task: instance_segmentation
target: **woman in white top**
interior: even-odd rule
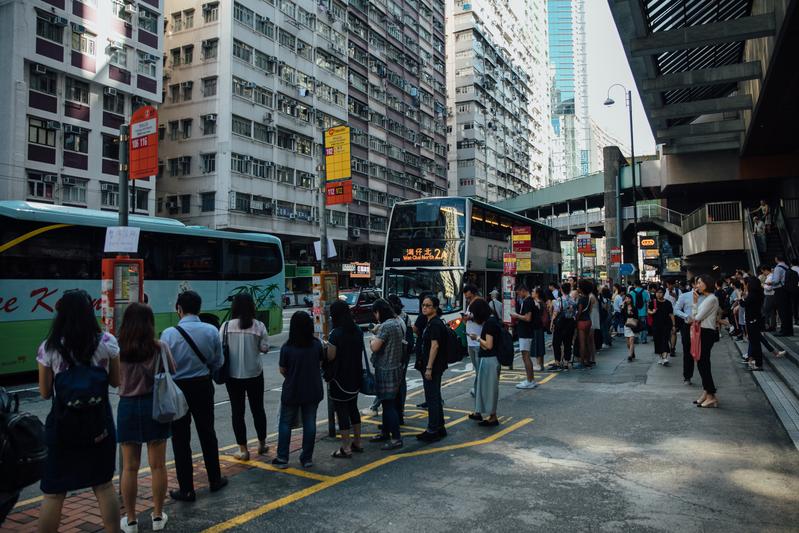
[[[710,358],[712,346],[716,341],[718,336],[717,323],[717,317],[719,309],[719,301],[713,293],[714,281],[709,275],[699,275],[696,281],[696,287],[693,294],[692,318],[694,322],[699,322],[701,327],[701,357],[696,364],[702,380],[703,392],[702,396],[694,402],[698,407],[709,408],[718,407],[718,400],[716,396],[716,388],[712,378]],[[699,304],[700,294],[705,297]]]
[[[266,444],[267,426],[264,404],[264,380],[260,354],[268,352],[269,346],[266,325],[254,318],[256,311],[253,297],[246,293],[239,293],[233,299],[231,309],[232,320],[225,322],[220,329],[222,343],[229,361],[229,376],[226,382],[226,387],[230,398],[232,424],[239,451],[233,455],[240,460],[249,460],[250,456],[247,446],[246,424],[244,420],[245,404],[245,395],[249,401],[259,443],[258,454],[265,455],[269,449]]]

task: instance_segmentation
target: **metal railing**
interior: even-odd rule
[[[706,224],[728,222],[742,221],[742,207],[740,202],[717,202],[708,204],[683,217],[681,225],[684,234]]]
[[[600,209],[554,216],[549,216],[538,219],[538,221],[557,229],[562,230],[589,226],[603,223],[605,218],[605,208]]]
[[[756,272],[760,262],[760,252],[754,234],[751,218],[748,209],[744,209],[744,214],[744,246],[747,256],[749,264],[750,272]]]
[[[798,259],[797,255],[797,251],[793,244],[790,230],[787,224],[782,206],[778,206],[775,210],[774,217],[774,221],[786,256],[791,263],[795,263]]]
[[[682,213],[676,211],[657,204],[639,204],[637,207],[638,212],[637,214],[639,219],[648,218],[658,219],[680,226],[684,216]],[[623,208],[623,216],[624,220],[632,220],[636,217],[632,206],[627,206]]]

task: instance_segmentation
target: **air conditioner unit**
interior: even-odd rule
[[[191,88],[193,85],[193,81],[184,81],[186,82],[181,82],[181,87],[186,88]]]
[[[268,112],[264,114],[263,118],[263,122],[267,123],[271,123],[273,120],[273,114],[270,112]]]
[[[72,22],[71,25],[72,31],[78,33],[86,33],[86,28],[83,26],[79,24]]]
[[[254,89],[256,86],[257,85],[253,82],[246,82],[242,84],[243,87],[247,89]]]
[[[169,209],[177,209],[178,207],[178,206],[177,202],[173,201],[169,201],[167,202],[166,203],[166,207]]]
[[[217,118],[217,115],[215,114],[208,114],[210,115],[206,115],[206,120],[210,121],[211,122],[216,122]]]
[[[125,7],[125,12],[133,14],[138,13],[137,5],[133,4],[126,4]]]
[[[297,44],[297,50],[304,50],[305,46],[305,44],[301,42],[300,42],[298,43]]]
[[[101,183],[100,189],[102,190],[100,191],[110,191],[111,189],[111,184],[107,183]]]
[[[268,161],[267,163],[266,161],[266,166],[269,167],[275,167],[276,165],[274,161]]]
[[[66,185],[71,186],[76,185],[77,182],[76,182],[75,178],[67,177],[63,177],[62,180],[63,185],[68,186]]]
[[[248,155],[244,155],[242,159],[245,161],[252,161],[252,157]]]
[[[352,228],[351,230],[351,234],[353,238],[359,238],[361,235],[361,230],[358,228]]]
[[[42,181],[46,183],[56,183],[57,181],[58,176],[54,174],[46,174],[42,176]]]
[[[75,133],[77,134],[82,132],[81,128],[77,126],[66,124],[65,124],[63,129],[65,133]]]
[[[51,20],[53,24],[59,27],[66,27],[68,23],[68,20],[64,17],[55,17]]]
[[[61,123],[57,121],[48,120],[45,124],[47,129],[56,130],[60,130],[61,128]]]
[[[254,200],[250,202],[250,204],[251,210],[256,211],[262,211],[264,208],[264,202],[260,201],[254,201]]]
[[[47,69],[44,65],[36,64],[34,68],[35,72],[41,74],[45,74],[47,73]]]
[[[290,213],[288,218],[291,220],[296,220],[297,218],[297,214],[295,213]]]
[[[109,87],[105,87],[103,90],[104,94],[107,95],[112,96],[116,96],[117,94],[117,90],[114,88]]]

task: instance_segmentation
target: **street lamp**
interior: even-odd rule
[[[634,143],[633,117],[632,110],[632,98],[631,91],[627,89],[624,85],[617,83],[609,87],[604,105],[611,106],[615,104],[615,102],[610,95],[611,90],[618,86],[625,91],[625,101],[629,114],[630,141],[631,153],[631,162],[632,182],[634,223],[635,240],[636,262],[637,264],[638,234],[637,188],[636,185],[636,173]],[[621,244],[622,225],[618,224],[617,231],[619,244]],[[618,220],[622,221],[621,213],[617,213]],[[621,189],[617,194],[621,195]],[[619,190],[621,188],[619,183]]]

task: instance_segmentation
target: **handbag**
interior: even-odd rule
[[[186,415],[188,411],[188,406],[182,390],[176,385],[168,369],[168,364],[164,348],[160,350],[160,359],[162,371],[158,373],[158,362],[156,360],[153,389],[153,400],[152,417],[156,422],[163,423],[169,423],[179,419]]]
[[[640,331],[640,321],[637,319],[631,317],[627,319],[624,326],[630,328],[633,332],[637,332]]]
[[[361,394],[369,396],[376,396],[377,392],[376,382],[374,375],[371,371],[367,357],[365,347],[362,350],[364,361],[364,368],[362,372],[361,386],[360,390]]]
[[[692,358],[698,362],[701,357],[701,326],[699,321],[695,321],[691,323],[690,335],[691,345],[690,349]]]

